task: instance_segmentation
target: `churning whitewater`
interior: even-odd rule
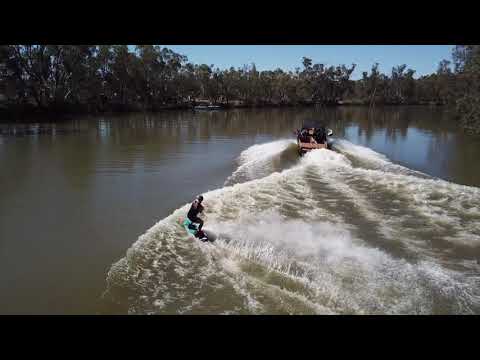
[[[429,176],[394,163],[384,156],[370,149],[337,139],[334,151],[316,149],[301,158],[297,158],[295,143],[289,139],[252,146],[240,154],[237,168],[225,182],[225,187],[205,193],[205,228],[215,233],[218,239],[210,245],[190,239],[178,222],[188,211],[188,203],[156,224],[138,239],[127,252],[126,256],[110,268],[103,300],[116,305],[117,311],[133,314],[480,314],[480,189],[456,184]]]

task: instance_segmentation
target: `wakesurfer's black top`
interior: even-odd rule
[[[199,213],[200,213],[203,211],[203,207],[196,198],[192,204],[188,213],[187,216],[191,221],[195,221]]]

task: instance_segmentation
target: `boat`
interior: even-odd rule
[[[327,128],[318,122],[314,121],[308,121],[303,123],[301,130],[298,129],[294,132],[296,136],[297,140],[298,150],[300,156],[302,156],[306,153],[312,150],[317,149],[326,149],[331,150],[332,146],[331,141],[327,138],[333,135],[333,131]],[[312,137],[315,141],[311,142],[310,140]]]

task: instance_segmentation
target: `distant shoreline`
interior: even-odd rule
[[[0,123],[21,123],[44,122],[59,122],[68,121],[83,115],[89,116],[113,115],[143,113],[158,113],[174,111],[212,112],[239,109],[271,109],[294,108],[312,108],[317,107],[334,108],[349,107],[353,106],[362,107],[370,107],[368,104],[350,101],[334,104],[236,104],[214,104],[221,107],[214,109],[200,109],[196,110],[194,105],[178,105],[160,106],[153,109],[144,110],[135,107],[118,109],[111,109],[104,111],[87,111],[83,109],[71,109],[67,110],[43,109],[26,107],[22,108],[0,108]],[[423,103],[391,104],[386,103],[384,104],[377,104],[372,108],[416,106],[445,107],[445,104]]]

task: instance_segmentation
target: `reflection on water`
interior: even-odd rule
[[[366,108],[345,107],[341,108],[259,110],[253,109],[196,113],[188,111],[151,114],[105,115],[55,124],[0,125],[0,276],[0,313],[95,313],[100,311],[99,297],[105,288],[106,274],[112,263],[123,257],[132,243],[151,226],[167,216],[198,194],[250,179],[260,178],[293,167],[298,161],[293,148],[283,139],[293,139],[292,131],[300,127],[303,120],[311,118],[319,119],[334,130],[334,136],[383,154],[395,164],[458,184],[480,187],[480,169],[476,164],[480,155],[480,138],[463,135],[456,127],[452,115],[442,108],[416,107],[379,108],[369,113]],[[279,158],[271,159],[269,146],[262,148],[263,153],[253,151],[255,158],[248,160],[260,166],[253,174],[250,168],[238,164],[240,154],[254,144],[271,143],[283,149]],[[308,180],[307,185],[312,189],[323,186],[319,179]],[[334,203],[340,207],[342,192],[332,192]],[[370,234],[368,216],[362,234]],[[357,224],[352,216],[350,226],[362,227],[361,220]],[[294,215],[296,204],[288,203]],[[360,190],[364,185],[355,181]],[[287,191],[294,191],[296,184]],[[333,201],[328,197],[321,201]]]

